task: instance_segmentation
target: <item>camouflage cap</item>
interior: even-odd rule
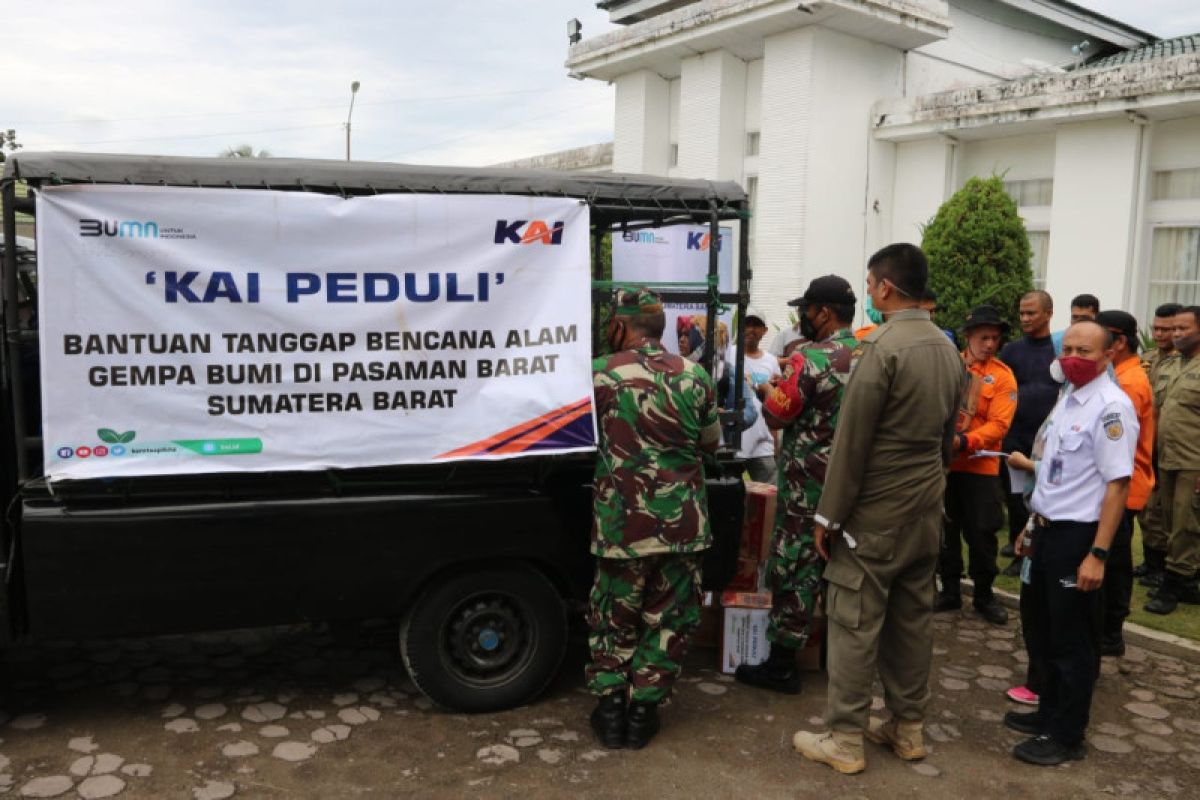
[[[663,306],[661,298],[654,291],[644,288],[634,288],[618,289],[616,297],[616,306],[614,310],[614,314],[631,316],[643,314],[659,313],[663,311]]]

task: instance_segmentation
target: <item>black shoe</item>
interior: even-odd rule
[[[1160,571],[1150,571],[1138,580],[1139,585],[1150,588],[1155,589],[1161,588],[1164,580],[1164,572]]]
[[[627,707],[625,695],[621,692],[602,696],[590,717],[591,728],[599,742],[605,747],[611,749],[618,749],[623,747],[626,741],[627,725]]]
[[[1151,574],[1152,570],[1150,566],[1144,562],[1133,568],[1131,575],[1135,578],[1141,578]]]
[[[1182,603],[1194,605],[1200,603],[1200,585],[1197,584],[1196,577],[1190,581],[1184,582],[1177,593],[1178,601]]]
[[[935,613],[957,610],[962,608],[961,594],[951,594],[939,593],[936,598],[933,609]]]
[[[1170,571],[1163,573],[1163,580],[1161,586],[1153,597],[1144,607],[1145,611],[1156,614],[1167,615],[1175,610],[1185,589],[1185,579]]]
[[[1101,656],[1118,657],[1123,657],[1126,649],[1125,644],[1122,637],[1119,634],[1115,636],[1104,636],[1101,641],[1100,652]]]
[[[1002,547],[999,552],[999,555],[1003,557],[1011,558],[1015,557],[1015,551],[1013,543],[1010,542]]]
[[[1008,611],[999,603],[994,598],[983,603],[976,603],[974,606],[977,613],[990,623],[994,625],[1005,625],[1009,619]]]
[[[1086,754],[1086,746],[1081,742],[1072,746],[1067,746],[1060,743],[1048,734],[1040,734],[1016,745],[1013,750],[1014,757],[1031,764],[1048,766],[1061,764],[1069,760],[1082,760]]]
[[[1023,557],[1017,557],[1005,567],[1001,572],[1002,575],[1010,577],[1019,577],[1021,573]]]
[[[776,665],[769,661],[756,665],[743,664],[738,666],[735,672],[735,679],[740,682],[752,686],[786,694],[794,695],[801,693],[801,681],[799,672],[794,663],[789,667],[785,665]]]
[[[1042,731],[1042,724],[1040,711],[1027,712],[1007,711],[1003,718],[1003,724],[1008,728],[1017,732],[1032,736],[1038,736]]]
[[[641,749],[650,742],[659,731],[660,725],[657,713],[658,703],[645,703],[636,701],[631,704],[628,715],[628,722],[625,739],[625,745],[631,749]]]

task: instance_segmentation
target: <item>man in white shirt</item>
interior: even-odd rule
[[[744,375],[754,391],[755,397],[747,399],[748,404],[752,399],[759,405],[765,397],[772,379],[779,377],[782,373],[778,358],[760,348],[761,342],[767,331],[765,317],[755,309],[751,308],[746,311],[744,330]],[[775,483],[775,439],[760,412],[758,420],[742,433],[742,444],[738,455],[747,460],[747,470],[752,480],[759,482]]]
[[[1103,378],[1113,357],[1112,335],[1093,321],[1074,323],[1065,333],[1059,362],[1071,388],[1061,396],[1034,445],[1034,458],[1038,460],[1037,477],[1031,502],[1035,523],[1031,544],[1023,532],[1017,543],[1019,554],[1032,550],[1031,579],[1023,588],[1031,610],[1025,635],[1031,666],[1037,665],[1045,677],[1037,712],[1008,712],[1003,720],[1007,727],[1032,736],[1014,748],[1014,757],[1029,763],[1049,766],[1085,757],[1083,738],[1088,722],[1093,688],[1099,672],[1103,610],[1100,589],[1109,548],[1124,512],[1140,425],[1131,402],[1117,383]]]

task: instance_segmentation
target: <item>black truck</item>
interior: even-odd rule
[[[3,325],[6,341],[0,352],[0,483],[5,511],[0,540],[0,645],[31,639],[149,635],[379,616],[399,618],[399,650],[415,684],[441,707],[480,712],[519,705],[537,695],[555,675],[566,647],[569,616],[584,604],[593,572],[588,547],[594,453],[534,456],[499,462],[475,461],[305,472],[233,473],[48,481],[42,473],[36,259],[29,249],[7,246],[3,258]],[[506,194],[579,198],[590,206],[593,248],[593,351],[603,305],[610,297],[605,237],[673,224],[709,225],[715,238],[723,220],[741,224],[737,293],[719,292],[715,247],[707,279],[662,288],[667,301],[708,303],[708,341],[714,341],[713,321],[721,304],[746,307],[748,198],[737,184],[631,175],[454,168],[286,159],[220,159],[25,152],[9,157],[1,180],[4,242],[16,243],[17,215],[37,215],[36,195],[45,186],[86,183],[229,188],[336,194],[351,202],[358,196],[386,193]],[[727,447],[706,470],[715,541],[705,560],[705,588],[720,589],[732,573],[740,536],[744,498],[740,464]]]

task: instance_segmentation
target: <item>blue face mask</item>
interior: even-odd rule
[[[882,313],[874,307],[872,298],[868,293],[864,305],[864,312],[867,318],[874,324],[879,325],[884,323],[884,317]]]

